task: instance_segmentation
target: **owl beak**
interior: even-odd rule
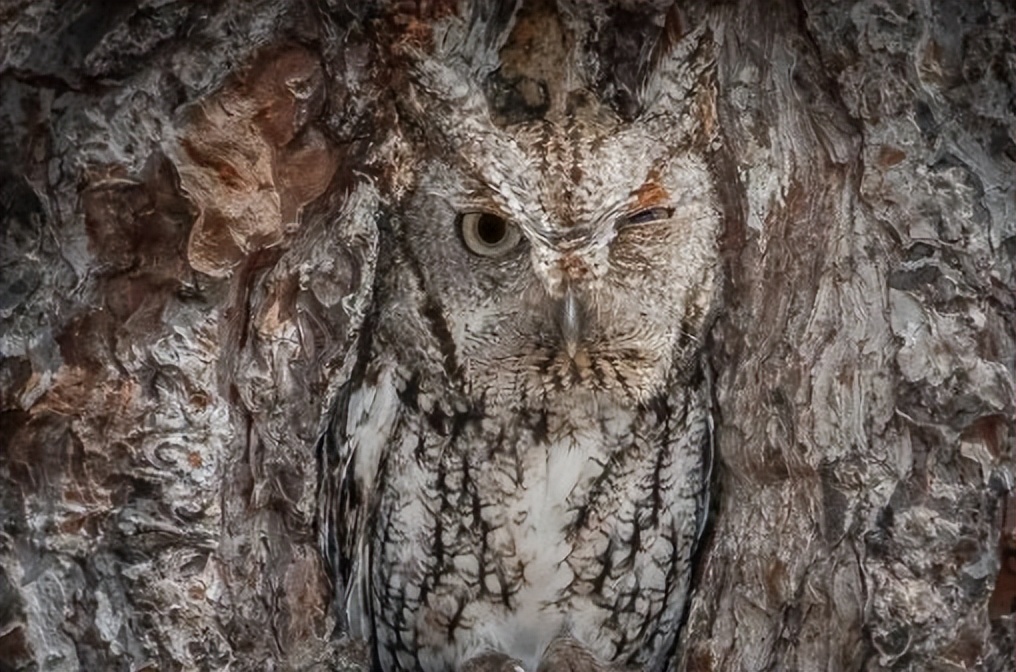
[[[560,305],[559,320],[559,329],[569,358],[574,359],[582,338],[583,316],[582,305],[573,288],[568,286]]]

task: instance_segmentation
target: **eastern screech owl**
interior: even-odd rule
[[[706,156],[714,138],[708,58],[692,33],[659,55],[642,93],[641,113],[625,119],[581,80],[581,62],[562,63],[569,83],[547,89],[547,108],[538,118],[497,124],[482,83],[496,65],[496,36],[485,53],[469,23],[449,20],[432,54],[418,56],[399,99],[400,132],[414,164],[408,186],[379,219],[380,235],[372,301],[320,444],[322,544],[335,573],[340,609],[352,634],[371,641],[375,667],[384,670],[520,669],[663,669],[673,652],[689,589],[690,561],[705,517],[709,463],[709,399],[700,359],[701,335],[716,295],[720,217]]]

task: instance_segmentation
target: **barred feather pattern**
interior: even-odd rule
[[[324,440],[332,460],[335,491],[325,497],[336,503],[328,541],[334,545],[352,634],[372,640],[382,670],[446,670],[487,651],[507,652],[533,671],[550,643],[559,636],[572,636],[601,659],[649,670],[662,670],[672,650],[686,601],[690,564],[708,499],[708,401],[704,383],[675,385],[646,403],[627,408],[595,393],[579,391],[565,408],[520,409],[514,414],[498,414],[460,398],[449,404],[443,390],[430,388],[392,362],[365,366],[363,379],[349,385],[338,400],[347,405]],[[386,359],[371,350],[371,361]]]
[[[505,652],[533,671],[556,637],[573,637],[601,660],[648,670],[663,669],[675,643],[691,577],[690,562],[705,514],[708,491],[708,390],[694,356],[682,367],[674,367],[654,395],[639,387],[645,372],[616,365],[588,377],[559,366],[561,357],[548,345],[541,361],[520,374],[481,378],[513,389],[473,388],[464,374],[448,322],[432,304],[418,260],[397,250],[379,275],[375,315],[364,328],[352,376],[335,400],[330,427],[321,440],[326,527],[322,542],[335,573],[348,630],[371,641],[380,670],[448,670],[488,651]],[[693,301],[685,314],[688,329],[694,329],[702,309]],[[674,353],[687,358],[688,341],[677,339]],[[382,240],[383,248],[398,250],[398,242]]]

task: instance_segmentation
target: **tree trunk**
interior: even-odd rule
[[[393,44],[427,37],[455,3],[422,3],[418,13],[333,1],[64,3],[0,1],[0,404],[3,442],[0,458],[0,670],[356,669],[360,644],[335,640],[330,590],[313,529],[317,478],[313,446],[376,255],[371,205],[386,200],[367,160],[392,129]],[[716,503],[676,664],[679,670],[1013,670],[1012,575],[999,562],[1016,538],[1004,502],[1012,489],[1016,118],[1016,18],[1010,3],[861,0],[855,3],[701,2],[681,6],[685,22],[708,25],[716,45],[717,112],[724,146],[716,167],[725,204],[724,298],[707,346],[716,381]],[[629,11],[646,25],[665,11],[646,5]]]

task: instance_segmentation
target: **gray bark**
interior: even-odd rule
[[[136,3],[0,2],[0,418],[0,670],[325,669],[355,666],[357,644],[333,641],[330,592],[313,529],[316,478],[313,447],[322,409],[343,358],[350,314],[372,260],[370,223],[345,216],[371,176],[363,158],[390,126],[390,43],[419,33],[447,7],[410,22],[333,2],[182,3],[140,0]],[[993,619],[987,609],[999,575],[1003,501],[1012,488],[1016,122],[1016,18],[1010,3],[973,2],[756,3],[686,6],[688,20],[708,22],[719,46],[717,111],[726,147],[720,167],[726,210],[724,307],[707,346],[716,375],[717,505],[677,663],[680,670],[1013,670],[1013,619],[999,591]]]

